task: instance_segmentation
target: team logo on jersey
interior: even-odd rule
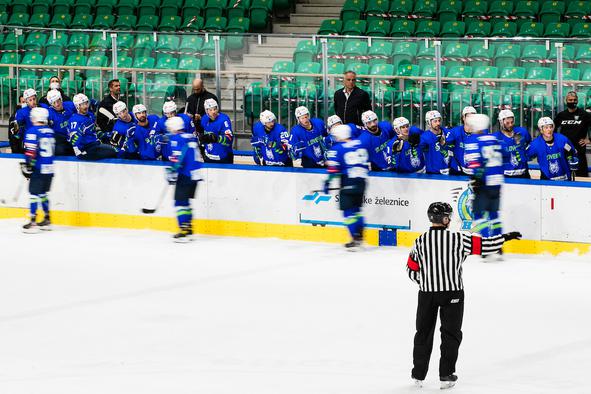
[[[469,186],[465,188],[461,187],[455,188],[451,190],[452,196],[452,201],[456,204],[458,215],[462,223],[461,230],[470,230],[472,226],[473,217],[474,219],[472,208],[472,203],[474,196],[473,190]]]
[[[307,201],[313,201],[316,205],[322,202],[327,202],[331,200],[332,199],[331,195],[320,194],[319,192],[315,192],[312,194],[303,195],[302,200]]]
[[[559,163],[556,161],[552,161],[550,162],[549,163],[549,169],[550,173],[555,174],[557,174],[559,171]]]

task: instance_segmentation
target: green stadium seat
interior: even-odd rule
[[[136,29],[140,31],[155,31],[157,28],[159,20],[158,16],[154,15],[142,15],[144,16],[140,16],[138,22],[136,26]]]
[[[320,63],[310,62],[304,62],[297,65],[296,73],[307,74],[321,74],[321,67]],[[298,88],[304,87],[310,84],[315,84],[319,77],[297,77],[296,83]]]
[[[3,25],[7,24],[8,18],[9,16],[7,12],[5,11],[1,11],[0,14],[0,24]]]
[[[341,10],[341,18],[346,26],[346,21],[353,20],[357,20],[361,19],[361,18],[366,6],[365,0],[346,0]]]
[[[142,69],[153,69],[155,65],[155,59],[151,56],[138,56],[134,58],[133,63],[133,68]]]
[[[54,39],[53,34],[49,35],[48,41],[45,45],[46,55],[60,54],[63,53],[64,49],[67,45],[68,39],[68,35],[64,32],[60,31],[56,31]]]
[[[204,43],[202,50],[203,54],[201,64],[202,68],[207,70],[211,70],[215,69],[215,56],[213,56],[215,52],[214,44],[214,40],[210,39],[209,41]],[[219,45],[220,49],[220,53],[224,56],[226,49],[226,38],[220,38]]]
[[[533,22],[529,22],[522,24],[517,35],[517,36],[522,37],[535,37],[535,38],[544,36],[543,35],[543,25],[540,23],[535,22],[531,21]]]
[[[104,34],[101,32],[92,34],[89,46],[89,50],[101,52],[105,52],[111,49],[112,45],[112,40],[109,34]]]
[[[138,5],[138,4],[137,0],[119,0],[119,1],[116,6],[116,12],[119,17],[124,16],[129,16],[134,15],[135,17],[135,11]]]
[[[295,73],[295,63],[288,61],[278,61],[274,63],[272,69],[272,73]],[[280,84],[283,85],[287,85],[288,81],[281,77],[274,76],[272,75],[269,82],[269,86],[276,86]]]
[[[158,34],[158,40],[155,49],[156,52],[167,52],[169,53],[176,52],[180,44],[180,38],[178,35],[168,34]]]
[[[516,62],[520,57],[521,53],[521,49],[519,45],[513,44],[499,44],[496,51],[494,61],[495,59],[495,65],[500,68],[506,67],[510,67],[514,66]]]
[[[40,86],[40,81],[37,80],[38,76],[38,69],[34,68],[25,68],[20,68],[19,77],[19,85],[22,87],[32,87],[36,89]],[[24,56],[20,64],[24,66],[37,66],[42,65],[44,58],[40,53],[34,52],[27,52]]]
[[[253,0],[250,11],[250,16],[251,26],[254,31],[261,31],[267,29],[269,25],[269,16],[271,13],[273,4],[272,0]]]
[[[418,65],[406,64],[398,66],[397,75],[400,76],[414,77],[418,77],[420,69]],[[414,87],[416,81],[412,80],[405,80],[404,83],[405,89],[408,89]]]
[[[133,47],[134,55],[135,57],[140,56],[144,56],[151,53],[155,48],[156,44],[153,39],[153,34],[139,34],[136,36],[135,43]]]
[[[178,59],[171,54],[167,53],[159,53],[156,59],[156,63],[155,68],[159,69],[160,70],[172,70],[177,69],[178,65]]]
[[[501,17],[508,16],[513,14],[514,6],[514,2],[507,0],[496,0],[491,3],[488,11],[488,15],[492,17],[496,16]]]
[[[140,19],[144,16],[151,16],[156,15],[159,13],[157,11],[160,5],[160,1],[158,0],[141,0],[139,5],[137,9],[137,14]]]
[[[567,18],[583,18],[583,17],[591,14],[591,2],[587,1],[571,1],[568,5],[567,9],[564,15]]]
[[[529,18],[533,19],[537,16],[539,8],[539,3],[535,0],[529,0],[525,1],[518,1],[515,6],[515,8],[513,13],[515,16]]]
[[[65,59],[64,55],[58,54],[52,55],[47,55],[43,62],[43,66],[61,66],[65,64]],[[42,86],[47,86],[50,78],[54,75],[58,74],[58,68],[49,67],[51,68],[44,69],[41,75],[41,82]]]
[[[243,17],[247,17],[249,15],[248,11],[251,7],[251,3],[250,0],[243,0],[237,3],[238,0],[231,0],[228,7],[226,10],[228,20],[235,18]],[[274,6],[278,6],[278,2],[274,2]]]
[[[368,50],[368,46],[367,41],[361,40],[351,41],[345,43],[342,55],[348,58],[352,58],[357,59],[367,56]]]
[[[444,47],[442,52],[442,56],[445,60],[445,64],[449,67],[458,66],[462,65],[467,60],[469,51],[469,45],[464,43],[455,42],[448,42]]]
[[[117,47],[118,51],[126,51],[133,48],[135,38],[133,34],[127,33],[117,33]]]
[[[161,17],[173,16],[177,16],[179,13],[179,9],[182,4],[183,3],[176,0],[163,0],[160,6],[160,13]]]
[[[55,14],[54,12],[53,17],[49,23],[49,27],[51,27],[61,29],[67,29],[72,21],[72,17],[68,14]]]
[[[29,14],[21,12],[17,13],[12,13],[9,18],[8,23],[9,25],[18,26],[25,26],[27,25],[30,18]]]
[[[563,80],[566,81],[579,81],[581,76],[581,70],[580,70],[576,68],[564,68],[563,71]],[[557,79],[556,75],[555,77],[554,75],[553,79]]]
[[[34,0],[32,4],[31,9],[32,14],[49,14],[51,9],[52,1],[42,0]]]
[[[96,16],[109,15],[113,15],[114,13],[115,5],[110,2],[110,0],[99,0],[99,1],[96,6],[95,11]]]
[[[461,13],[462,9],[462,2],[458,0],[443,0],[439,5],[438,14],[440,23],[445,24],[447,22],[455,21],[459,19],[458,17]]]
[[[79,75],[79,71],[75,70],[74,79],[70,80],[69,77],[69,73],[65,74],[62,80],[62,86],[67,87],[69,86],[72,90],[76,92],[80,91],[82,84],[81,76]],[[87,60],[87,56],[80,53],[71,53],[67,58],[65,64],[66,66],[73,67],[86,66]]]
[[[439,35],[440,29],[440,24],[438,21],[426,20],[420,20],[416,28],[415,36],[420,37],[435,37]]]
[[[318,45],[314,44],[311,40],[302,40],[304,41],[299,41],[293,55],[293,60],[297,68],[300,63],[307,62],[313,62],[318,52]]]
[[[231,36],[231,35],[227,37],[227,43],[228,49],[234,51],[238,51],[242,50],[245,46],[245,38],[244,34],[250,30],[250,19],[243,17],[235,17],[229,21],[226,31],[229,33],[235,33],[235,36]]]
[[[25,39],[24,35],[19,35],[18,38],[14,34],[8,33],[5,37],[4,41],[2,45],[2,49],[6,51],[7,50],[12,50],[12,51],[16,50],[18,45],[18,48],[23,48],[24,43]]]
[[[47,33],[39,32],[32,32],[28,34],[27,38],[24,43],[24,49],[27,51],[42,51],[47,43],[48,35]]]
[[[74,17],[70,26],[71,29],[86,29],[90,28],[92,21],[92,15],[88,14],[76,14]]]
[[[436,76],[436,71],[437,67],[434,63],[432,64],[426,65],[420,69],[420,77],[435,78]],[[423,84],[423,85],[426,89],[431,89],[436,87],[436,83],[435,80],[425,80]],[[441,72],[444,76],[446,71],[446,66],[442,64],[441,68]]]
[[[550,68],[544,67],[533,67],[527,72],[526,79],[531,80],[551,80],[552,78],[552,71]]]
[[[328,64],[328,74],[331,75],[339,75],[339,76],[343,75],[345,71],[344,65],[345,64],[334,61],[329,61]]]
[[[92,25],[94,29],[102,30],[106,30],[111,29],[114,24],[115,20],[115,19],[114,15],[110,14],[106,15],[103,15],[97,16]]]
[[[89,15],[92,14],[93,10],[93,2],[86,0],[88,1],[75,1],[72,5],[73,10],[74,8],[74,14],[85,14]]]
[[[562,1],[547,1],[543,3],[539,13],[540,22],[545,25],[549,23],[553,23],[560,22],[562,16],[566,11],[565,7],[565,3]]]
[[[35,14],[31,16],[27,25],[29,27],[37,27],[44,28],[48,25],[49,21],[49,14]]]
[[[440,35],[442,37],[463,37],[465,33],[465,23],[461,21],[448,21],[450,22],[445,22],[441,30]]]
[[[197,16],[202,15],[202,11],[205,9],[206,1],[207,0],[194,0],[196,1],[186,2],[185,3],[182,9],[182,16],[186,18],[186,17],[191,16]]]
[[[132,30],[135,28],[137,21],[137,17],[134,15],[129,15],[125,14],[123,15],[119,15],[116,20],[116,21],[113,26],[113,29],[118,30]]]
[[[378,64],[371,67],[369,71],[369,75],[374,76],[384,76],[391,77],[388,79],[381,80],[379,79],[375,79],[375,82],[378,83],[390,84],[392,81],[392,77],[395,73],[394,65],[390,64]]]
[[[393,43],[389,41],[381,41],[377,42],[374,42],[372,46],[368,49],[369,62],[370,68],[377,64],[381,64],[391,62],[392,58],[393,48]]]
[[[78,33],[74,32],[70,34],[70,36],[67,48],[68,51],[84,51],[88,49],[90,42],[90,35],[86,33]]]
[[[198,16],[186,16],[182,24],[182,29],[180,30],[189,31],[198,31],[203,29],[204,24],[204,20],[202,17]]]
[[[227,24],[227,19],[224,17],[218,16],[217,16],[207,19],[206,19],[205,23],[204,30],[210,32],[224,32],[226,28]]]
[[[486,15],[488,10],[488,2],[485,0],[469,0],[464,3],[463,12],[463,17],[478,17]]]
[[[179,52],[187,54],[195,54],[200,53],[203,46],[204,41],[203,37],[195,35],[184,35],[179,48]]]
[[[318,34],[321,35],[339,35],[341,32],[343,23],[339,20],[335,19],[325,19],[321,24],[320,29],[319,27]]]
[[[70,9],[73,8],[74,2],[74,0],[55,0],[53,4],[53,13],[54,15],[59,14],[68,14],[70,13]]]
[[[418,50],[416,53],[416,62],[420,67],[424,67],[426,65],[430,64],[435,61],[435,48],[431,43],[427,46],[422,43],[418,46]]]
[[[204,17],[206,21],[211,18],[219,17],[223,16],[223,11],[228,5],[228,0],[207,0],[205,10]]]
[[[413,10],[413,14],[422,17],[432,17],[436,14],[437,10],[437,0],[416,0],[415,5]]]
[[[418,44],[415,42],[400,42],[394,44],[392,55],[392,63],[395,65],[403,63],[413,63],[416,55],[417,57]],[[425,47],[421,43],[420,48]]]
[[[398,18],[405,18],[412,13],[413,7],[413,0],[392,0],[390,2],[389,13],[391,17]]]
[[[470,48],[468,54],[469,62],[473,67],[484,66],[489,66],[490,62],[493,57],[493,50],[491,46],[485,47],[483,42],[474,41],[469,44]]]
[[[500,21],[495,23],[494,22],[492,29],[491,36],[496,37],[515,37],[517,32],[517,26],[515,22]]]
[[[0,59],[0,64],[16,64],[21,62],[21,56],[14,52],[7,52],[3,53]],[[2,79],[2,86],[7,87],[10,80],[6,79],[9,74],[9,67],[0,67],[0,79]]]
[[[522,67],[506,67],[501,69],[499,78],[504,79],[525,79],[526,73],[526,69]],[[515,83],[511,82],[512,83],[503,82],[502,85],[504,89],[519,89],[519,83]]]
[[[32,4],[32,0],[14,0],[11,2],[12,12],[15,13],[28,13],[30,8]]]
[[[549,23],[546,27],[546,29],[544,33],[544,37],[551,38],[565,38],[569,36],[570,30],[570,25],[567,23],[563,23],[559,22],[557,23]]]
[[[361,36],[365,35],[367,28],[367,21],[363,20],[348,20],[343,26],[342,35]]]
[[[345,70],[348,71],[352,71],[356,73],[358,75],[368,75],[369,73],[369,65],[355,60],[351,60],[345,63]],[[361,80],[360,83],[368,83],[368,81],[366,80]]]
[[[162,32],[175,32],[179,30],[181,26],[181,17],[174,15],[176,16],[164,16],[162,17],[159,25],[158,26],[158,30]]]
[[[492,27],[490,22],[482,21],[473,21],[468,23],[465,34],[469,37],[486,37],[490,36]]]
[[[344,41],[342,40],[329,40],[327,43],[327,53],[329,58],[331,57],[335,57],[340,56],[343,51],[344,45]],[[319,48],[318,46],[319,53],[320,55],[321,50],[320,46]]]
[[[571,32],[571,37],[582,38],[587,38],[591,37],[591,24],[587,22],[582,22],[574,25]]]
[[[528,70],[534,67],[538,67],[540,63],[545,62],[547,58],[546,46],[542,44],[526,45],[521,56],[522,66]]]
[[[396,20],[392,23],[392,27],[390,33],[390,37],[409,37],[414,35],[416,24],[414,21],[404,20]]]
[[[382,20],[384,19],[379,20],[375,19],[368,22],[366,33],[367,36],[378,37],[384,37],[388,36],[391,29],[391,24],[389,20]]]
[[[449,91],[463,90],[467,88],[465,87],[470,84],[470,80],[472,77],[472,70],[473,70],[471,66],[460,66],[455,66],[447,68],[447,78],[461,78],[465,80],[459,81],[453,81],[449,83],[447,87]]]
[[[563,62],[570,63],[572,63],[575,59],[575,47],[572,45],[565,45],[563,48]],[[550,52],[548,56],[548,59],[556,61],[557,57],[557,50],[555,46],[551,44]]]
[[[179,70],[199,70],[201,67],[201,59],[197,58],[193,56],[185,56],[180,58],[179,63]],[[179,83],[191,83],[192,79],[195,77],[195,73],[184,73],[176,75],[179,80]]]
[[[473,70],[473,74],[472,76],[473,78],[484,79],[495,79],[499,77],[499,71],[497,67],[491,66],[479,66],[481,67],[477,67]]]
[[[368,0],[365,10],[366,19],[369,21],[374,20],[384,20],[385,16],[384,15],[388,14],[390,5],[388,0]]]

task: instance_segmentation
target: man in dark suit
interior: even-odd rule
[[[344,74],[344,88],[336,91],[334,95],[334,104],[335,112],[342,120],[343,124],[353,123],[362,127],[361,114],[366,111],[371,110],[371,101],[368,93],[360,88],[356,87],[356,73],[352,71],[346,71]]]

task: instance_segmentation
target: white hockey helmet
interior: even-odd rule
[[[362,123],[365,125],[370,122],[379,120],[378,119],[377,114],[374,112],[370,110],[369,111],[365,111],[361,116]]]
[[[143,112],[147,112],[147,108],[142,104],[137,104],[133,106],[132,109],[133,114],[135,114]]]
[[[338,141],[343,141],[349,139],[351,136],[351,130],[349,126],[347,125],[342,125],[342,124],[334,127],[330,132],[333,137]]]
[[[467,132],[476,132],[485,130],[489,128],[490,124],[490,119],[488,115],[482,114],[475,114],[467,118],[466,120]]]
[[[502,128],[504,119],[515,117],[514,113],[510,110],[506,109],[504,109],[500,111],[498,116],[498,120]]]
[[[543,117],[538,120],[538,127],[541,131],[544,126],[549,125],[555,126],[554,122],[553,121],[550,117]]]
[[[430,110],[432,111],[428,111],[425,115],[425,120],[427,128],[430,128],[431,126],[431,121],[436,119],[438,118],[442,119],[442,117],[439,111],[435,110]]]
[[[50,84],[50,90],[55,90],[60,89],[61,85],[59,82],[53,82],[51,83]]]
[[[207,110],[209,109],[218,107],[218,102],[217,104],[216,100],[209,98],[211,99],[206,99],[204,102],[204,109]]]
[[[79,93],[73,97],[73,102],[76,108],[80,108],[79,107],[81,104],[89,102],[89,101],[88,97],[85,94]]]
[[[115,115],[118,115],[122,112],[127,109],[127,107],[125,103],[121,101],[117,101],[113,106],[113,110]]]
[[[168,132],[174,133],[177,132],[184,130],[185,126],[183,119],[177,116],[175,116],[167,119],[165,123]]]
[[[410,123],[408,119],[404,117],[398,117],[393,120],[393,127],[397,134],[401,126],[410,125]]]
[[[308,109],[304,106],[300,106],[295,109],[295,116],[299,121],[299,118],[305,115],[310,115],[310,113]]]
[[[341,119],[338,115],[331,115],[327,120],[327,126],[330,130],[335,124],[339,123],[343,123]]]
[[[173,101],[168,101],[164,103],[163,108],[163,112],[164,114],[176,112],[177,110],[177,106],[175,102]]]
[[[463,108],[462,113],[462,117],[464,117],[468,114],[477,114],[477,113],[476,109],[472,106],[467,106]]]
[[[30,118],[31,122],[36,123],[41,123],[46,124],[48,121],[49,113],[47,109],[42,107],[36,107],[31,109],[30,114]]]
[[[276,117],[274,113],[268,110],[266,110],[260,113],[260,115],[259,120],[260,118],[261,123],[265,124],[267,123],[274,122],[276,121]]]
[[[59,100],[63,99],[62,98],[61,93],[57,90],[49,90],[46,97],[49,104],[52,105]]]
[[[35,89],[30,88],[25,90],[24,89],[23,96],[24,100],[26,100],[29,98],[37,95],[37,93],[35,90]]]

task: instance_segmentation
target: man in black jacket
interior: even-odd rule
[[[361,114],[366,111],[371,110],[371,101],[368,93],[360,88],[356,87],[356,73],[352,71],[346,71],[344,75],[344,88],[336,91],[334,95],[334,104],[335,112],[342,120],[343,124],[353,123],[362,127]]]
[[[113,129],[114,125],[118,119],[113,110],[113,105],[120,99],[121,87],[119,79],[113,79],[108,82],[109,94],[105,96],[100,103],[96,117],[96,122],[102,133],[110,133]]]
[[[577,155],[579,159],[579,165],[575,175],[581,177],[588,177],[588,167],[586,155],[586,148],[589,143],[588,133],[591,126],[591,115],[584,110],[578,107],[578,97],[576,92],[572,91],[566,95],[566,103],[567,109],[557,114],[554,123],[558,132],[566,136],[577,149]]]
[[[55,75],[51,77],[49,81],[50,85],[49,86],[49,90],[57,90],[60,92],[62,99],[63,102],[67,101],[71,101],[71,99],[66,95],[61,86],[61,81],[59,77]],[[39,101],[39,105],[44,104],[48,106],[49,107],[50,105],[46,97],[47,96],[42,96]]]
[[[201,125],[201,119],[205,114],[204,102],[208,99],[214,99],[218,104],[218,108],[220,108],[220,100],[213,94],[205,89],[202,79],[197,78],[192,81],[192,94],[187,99],[185,107],[185,113],[192,118],[196,128],[196,132],[200,134],[203,133],[203,129]]]

